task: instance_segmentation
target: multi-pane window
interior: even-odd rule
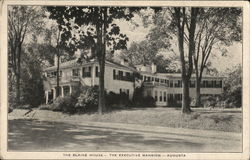
[[[174,87],[178,88],[182,87],[182,81],[181,80],[177,80],[176,82],[175,80]]]
[[[174,99],[178,101],[181,101],[182,99],[182,94],[175,94],[175,95]]]
[[[174,99],[174,98],[173,94],[168,94],[168,102],[172,102]]]
[[[155,91],[155,101],[158,101],[158,93],[159,92]]]
[[[78,68],[76,69],[72,69],[72,73],[73,77],[78,77],[79,75],[79,69]]]
[[[160,96],[159,99],[161,103],[162,101],[162,91],[160,91]]]
[[[123,80],[123,71],[118,71],[118,78],[119,80]]]
[[[116,80],[116,71],[117,70],[113,69],[113,79]]]
[[[164,83],[164,79],[160,79],[160,82],[163,83]]]
[[[134,80],[134,74],[129,72],[125,72],[118,70],[118,73],[114,68],[113,73],[113,79],[116,80],[120,80],[133,82]]]
[[[47,75],[48,77],[53,78],[57,76],[57,71],[52,71],[53,72],[49,72]],[[62,71],[59,71],[59,77],[63,76],[62,75]]]
[[[91,67],[83,67],[82,70],[82,77],[91,77]]]
[[[169,80],[166,80],[167,87],[169,87]]]
[[[163,97],[164,102],[166,102],[166,92],[164,92]]]
[[[99,69],[97,65],[95,68],[95,76],[98,77],[99,77]]]
[[[218,81],[216,81],[215,86],[217,88],[222,88],[222,81],[220,80]]]
[[[195,82],[196,81],[192,80],[190,82],[190,88],[195,88]]]
[[[201,88],[222,88],[222,80],[216,80],[218,81],[214,80],[203,80],[201,83]]]
[[[172,89],[173,85],[173,80],[170,80],[170,86]]]

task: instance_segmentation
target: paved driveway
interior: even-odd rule
[[[127,124],[105,123],[91,122],[87,122],[79,124],[76,124],[68,122],[57,122],[41,121],[29,119],[15,119],[9,120],[8,147],[9,152],[15,150],[22,151],[151,151],[174,152],[241,152],[241,148],[242,144],[241,139],[241,134],[235,133],[199,130],[181,129],[162,127],[147,126]]]

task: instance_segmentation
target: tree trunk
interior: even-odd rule
[[[17,68],[16,79],[17,77],[16,87],[17,91],[16,89],[16,99],[18,106],[20,102],[21,90],[20,92],[20,87],[21,71],[21,44],[18,44],[17,52],[17,56],[18,60],[17,58],[18,65],[17,63]]]
[[[107,17],[107,8],[105,8],[102,14],[103,18],[103,24],[99,26],[100,32],[98,32],[99,42],[98,44],[100,48],[99,49],[99,54],[100,52],[99,59],[100,72],[99,83],[99,94],[98,109],[98,113],[101,114],[106,111],[105,102],[105,85],[104,81],[105,75],[105,67],[106,49],[106,41],[107,23],[106,25]]]
[[[201,82],[199,78],[197,76],[196,78],[196,97],[195,106],[200,107],[201,105],[201,101],[200,92]]]
[[[105,67],[105,60],[100,60],[99,63],[100,69],[99,84],[99,94],[98,109],[98,113],[101,114],[105,111],[105,88],[104,83]]]
[[[189,89],[189,81],[188,77],[184,77],[182,83],[183,81],[182,85],[183,83],[183,89],[182,87],[183,91],[182,104],[182,113],[189,113],[191,112],[190,105]]]
[[[58,48],[57,62],[57,73],[56,80],[57,78],[56,89],[56,96],[57,98],[60,94],[59,91],[60,93],[60,88],[59,90],[60,84],[59,85],[60,81],[59,83],[60,79],[59,77],[60,71],[60,57],[59,50]]]

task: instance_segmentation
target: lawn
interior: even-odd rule
[[[188,115],[181,113],[180,109],[172,108],[148,108],[142,109],[139,108],[135,109],[131,109],[115,111],[103,114],[104,115],[94,114],[79,114],[71,115],[63,114],[59,112],[55,112],[44,110],[37,110],[32,113],[30,113],[33,118],[49,119],[53,120],[54,119],[59,120],[57,119],[73,121],[77,124],[77,122],[91,121],[96,122],[109,122],[120,123],[137,124],[157,126],[161,126],[179,128],[186,128],[208,130],[214,130],[230,132],[238,132],[238,133],[242,131],[242,111],[239,109],[202,109],[193,109],[192,113]],[[9,115],[15,116],[15,111]]]

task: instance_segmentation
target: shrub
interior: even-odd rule
[[[126,106],[126,107],[130,105],[131,103],[129,99],[129,96],[125,93],[123,93],[117,94],[113,92],[108,92],[110,93],[106,94],[106,103],[107,107],[122,107]]]
[[[171,100],[170,102],[169,100],[167,106],[170,107],[181,107],[182,105],[182,104],[177,102],[176,100]]]
[[[143,97],[142,100],[141,105],[144,107],[155,107],[156,106],[155,101],[155,99],[151,96],[145,96],[147,97]]]
[[[13,108],[9,106],[8,109],[8,113],[11,113],[13,110]]]
[[[13,92],[9,91],[11,92],[8,92],[8,100],[9,108],[13,108],[11,109],[16,108],[17,108],[16,96],[15,92],[11,91]]]
[[[47,104],[43,104],[39,106],[38,109],[43,110],[52,110],[51,105]]]
[[[61,111],[65,113],[74,113],[75,111],[75,107],[74,107],[76,103],[76,99],[72,96],[68,95],[69,96],[61,97],[57,97],[51,105],[51,110],[54,111]]]
[[[31,109],[33,107],[29,104],[25,104],[27,105],[20,105],[16,108],[21,109]]]
[[[201,103],[203,106],[204,107],[213,107],[211,108],[218,107],[224,107],[224,103],[221,96],[219,95],[212,95],[210,96],[202,97],[201,99]]]
[[[143,93],[144,87],[142,86],[140,87],[135,88],[133,95],[132,102],[133,104],[137,106],[138,105],[142,104],[143,102],[143,95],[142,97]]]
[[[85,87],[82,89],[82,93],[80,95],[77,99],[77,104],[76,102],[75,108],[80,112],[97,111],[98,103],[98,87],[96,86],[92,87]]]
[[[226,104],[225,106],[229,108],[236,107],[241,107],[242,105],[242,66],[240,65],[236,65],[238,66],[233,66],[232,69],[227,71],[228,72],[228,76],[225,80],[224,89],[223,101],[224,100]]]

